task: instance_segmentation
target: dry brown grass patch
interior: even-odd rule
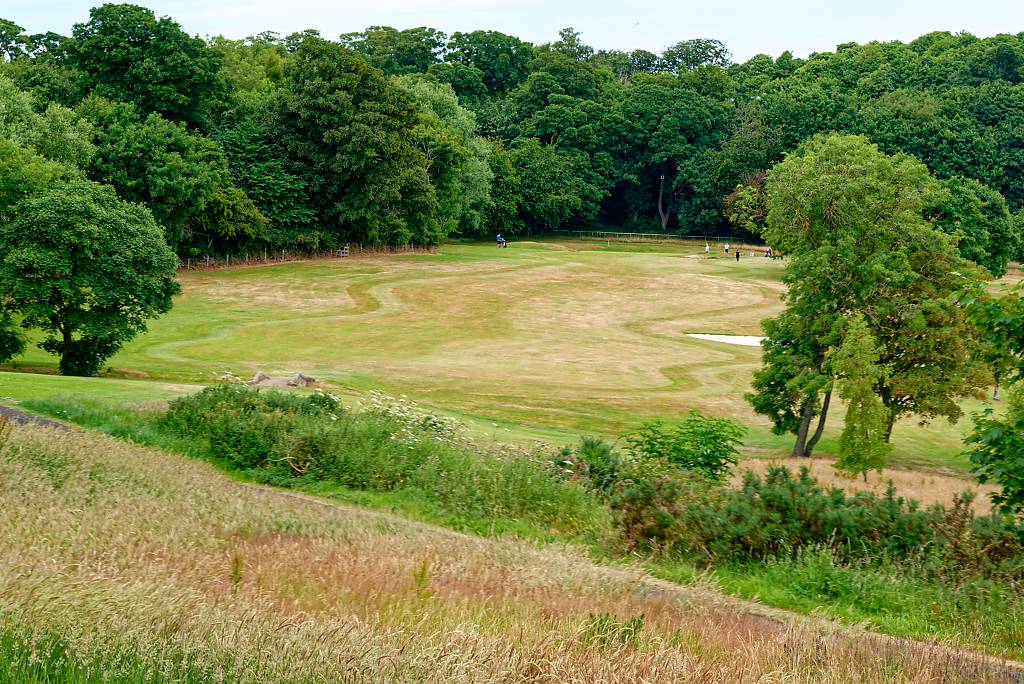
[[[833,459],[821,458],[787,458],[783,459],[753,459],[741,461],[731,481],[738,485],[742,480],[742,472],[749,470],[763,476],[771,466],[785,466],[795,473],[802,467],[807,467],[812,475],[824,486],[839,488],[851,493],[865,491],[884,496],[889,482],[893,483],[899,496],[916,499],[926,505],[939,503],[949,506],[955,496],[970,490],[977,494],[972,506],[975,513],[984,515],[992,511],[990,494],[1000,491],[998,487],[990,484],[982,485],[964,478],[932,471],[893,469],[887,469],[880,473],[873,471],[868,473],[866,482],[859,476],[854,477],[835,470]]]

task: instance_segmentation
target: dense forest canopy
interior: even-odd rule
[[[1001,275],[1009,259],[1020,258],[1024,188],[1024,33],[983,39],[967,34],[931,33],[909,43],[846,44],[808,57],[758,55],[738,65],[718,40],[685,39],[661,52],[596,50],[568,27],[552,43],[535,45],[491,29],[446,35],[428,26],[403,30],[378,25],[331,40],[312,29],[285,37],[269,32],[241,40],[189,37],[174,20],[138,6],[109,4],[96,8],[67,35],[26,33],[10,20],[0,22],[0,219],[53,178],[83,178],[113,187],[121,199],[146,205],[180,256],[233,253],[262,248],[314,249],[348,243],[431,245],[451,236],[513,235],[598,225],[693,234],[759,231],[764,225],[764,173],[804,141],[823,131],[865,135],[886,154],[905,153],[918,159],[944,184],[928,211],[929,219],[956,238],[962,255]]]

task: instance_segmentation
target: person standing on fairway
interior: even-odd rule
[[[708,256],[710,255],[710,247],[709,243],[706,243],[705,248],[705,255]]]
[[[735,254],[735,258],[738,263],[740,259],[740,250],[736,250]]]
[[[728,243],[725,243],[724,247],[724,251],[727,255],[729,253],[730,247]]]

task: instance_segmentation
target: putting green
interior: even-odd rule
[[[303,371],[352,394],[377,389],[512,431],[518,437],[568,438],[585,431],[615,436],[649,418],[672,418],[691,408],[739,420],[750,427],[746,449],[751,456],[782,455],[791,439],[772,435],[766,421],[754,415],[742,398],[759,358],[760,349],[688,337],[688,333],[759,335],[761,319],[775,315],[782,307],[782,263],[751,255],[739,260],[703,257],[703,245],[626,245],[563,241],[514,243],[501,251],[491,245],[446,245],[435,254],[411,254],[267,265],[181,274],[183,292],[171,313],[151,324],[149,333],[132,342],[110,362],[115,376],[157,380],[163,385],[205,383],[227,371],[246,378],[261,369],[273,375]],[[898,462],[965,467],[959,452],[962,426],[939,424],[922,429],[909,419],[898,426],[894,437]],[[33,349],[12,368],[54,369],[55,359]],[[833,451],[842,417],[839,411],[832,418],[821,450]],[[0,376],[0,396],[19,396],[3,386],[16,384]]]

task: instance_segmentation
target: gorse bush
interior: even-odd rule
[[[363,411],[347,411],[334,396],[321,392],[303,396],[224,383],[172,402],[159,425],[178,435],[206,440],[211,456],[229,468],[275,484],[321,481],[366,491],[407,491],[444,512],[467,516],[529,520],[563,532],[577,533],[608,518],[600,502],[580,483],[560,476],[548,461],[522,453],[511,457],[475,450],[451,419],[425,414],[411,403],[374,395]]]
[[[622,478],[627,465],[623,458],[605,441],[599,437],[583,436],[575,449],[568,447],[563,448],[559,455],[558,464],[568,466],[568,472],[578,475],[586,481],[590,487],[606,495],[611,494],[614,490],[616,485]]]
[[[884,496],[863,492],[851,495],[838,488],[823,488],[805,467],[795,474],[786,468],[771,468],[764,478],[747,471],[739,487],[726,486],[719,478],[709,478],[699,469],[684,469],[668,458],[677,439],[659,425],[651,423],[630,439],[628,454],[622,455],[601,439],[587,437],[561,457],[571,470],[592,489],[601,493],[611,508],[622,546],[631,551],[651,551],[705,565],[771,562],[817,549],[826,553],[838,563],[895,566],[956,582],[965,577],[1024,580],[1024,531],[1005,515],[974,516],[970,506],[974,495],[969,493],[956,497],[950,506],[921,507],[918,502],[898,496],[891,482]]]
[[[999,515],[975,516],[970,509],[971,496],[958,497],[951,507],[936,505],[922,509],[917,502],[897,496],[891,483],[883,497],[865,491],[850,496],[838,488],[824,489],[803,467],[797,475],[782,467],[771,468],[764,479],[748,471],[740,488],[704,485],[678,489],[683,495],[674,507],[671,523],[664,526],[675,535],[661,541],[704,563],[727,561],[764,561],[816,548],[828,549],[837,561],[853,563],[894,563],[955,581],[964,576],[1024,580],[1024,534],[1011,520]]]

